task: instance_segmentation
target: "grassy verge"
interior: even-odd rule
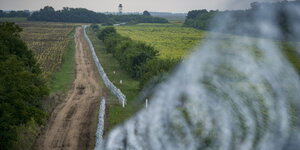
[[[70,40],[67,47],[66,48],[63,57],[62,63],[60,69],[55,73],[49,76],[50,82],[49,80],[49,85],[50,93],[62,92],[66,92],[70,87],[71,86],[75,76],[74,66],[75,64],[75,45],[74,36],[75,30],[74,30],[68,34]]]
[[[93,44],[98,57],[100,62],[102,65],[109,79],[126,95],[127,103],[126,107],[124,108],[119,104],[116,98],[110,92],[109,96],[107,112],[108,117],[106,118],[108,123],[108,124],[105,128],[105,133],[106,133],[117,125],[124,122],[126,120],[130,117],[141,107],[135,100],[137,97],[140,91],[139,85],[139,81],[132,79],[127,73],[120,65],[116,59],[110,54],[106,53],[104,45],[102,41],[98,39],[95,33],[88,29],[87,33]],[[122,84],[120,84],[120,80],[122,80]]]

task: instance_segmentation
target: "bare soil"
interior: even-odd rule
[[[85,40],[82,35],[83,35],[83,30],[80,26],[76,30],[75,40],[76,42],[76,66],[75,70],[76,74],[75,80],[73,84],[72,89],[69,90],[65,99],[62,103],[55,108],[50,117],[48,123],[41,134],[35,145],[35,149],[42,150],[80,150],[93,149],[95,144],[95,136],[97,125],[97,120],[99,105],[100,98],[103,94],[102,89],[99,84],[99,77],[95,69],[93,60],[92,60],[90,52]]]

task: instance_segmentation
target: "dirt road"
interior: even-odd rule
[[[66,98],[63,103],[58,106],[53,112],[51,116],[48,124],[42,134],[38,140],[36,145],[36,149],[41,150],[80,150],[93,149],[95,145],[95,136],[97,125],[97,113],[99,106],[100,97],[102,93],[102,90],[99,84],[99,79],[95,70],[94,63],[92,60],[87,44],[86,44],[82,35],[83,31],[81,27],[76,29],[76,34],[75,38],[76,42],[76,77],[72,89],[68,93]]]

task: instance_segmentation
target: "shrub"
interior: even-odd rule
[[[108,53],[112,53],[114,57],[118,60],[120,64],[132,77],[141,81],[141,85],[143,85],[153,78],[162,77],[162,75],[168,73],[178,62],[179,64],[179,59],[161,59],[157,58],[158,52],[153,47],[142,42],[135,41],[127,37],[122,36],[116,32],[116,30],[112,27],[107,27],[101,31],[98,37],[99,39],[104,41],[104,44]]]

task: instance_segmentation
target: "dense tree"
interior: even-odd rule
[[[116,34],[116,29],[113,27],[108,27],[104,28],[98,35],[98,38],[101,40],[103,40],[107,37],[112,34]]]
[[[151,14],[149,12],[145,10],[143,13],[144,16],[151,16]]]
[[[28,19],[30,21],[44,21],[63,22],[74,22],[93,23],[102,23],[107,22],[108,18],[105,14],[100,13],[96,13],[92,11],[82,8],[72,8],[64,7],[63,10],[55,11],[54,8],[50,7],[51,6],[47,6],[45,7],[39,11],[34,12]]]
[[[205,29],[205,30],[210,28],[210,24],[212,20],[218,13],[218,11],[211,11],[209,12],[205,9],[201,10],[196,10],[190,11],[187,15],[186,19],[184,23],[184,26],[190,27],[194,27],[200,29]]]
[[[162,59],[154,58],[149,61],[141,66],[139,72],[140,72],[140,76],[141,86],[142,87],[150,81],[152,80],[156,80],[153,82],[155,82],[159,83],[163,77],[167,74],[172,70],[173,70],[176,65],[180,63],[180,59]]]
[[[44,81],[41,76],[41,72],[31,52],[27,48],[24,42],[20,38],[19,32],[22,30],[18,26],[12,23],[0,23],[0,30],[0,78],[0,149],[10,149],[13,143],[17,138],[18,135],[15,129],[20,125],[25,124],[29,121],[34,120],[40,124],[44,121],[45,115],[40,106],[40,99],[48,94],[48,90]]]
[[[99,25],[95,24],[91,24],[93,25],[90,25],[91,29],[95,32],[99,32],[100,30],[100,29]]]
[[[72,8],[64,7],[63,10],[55,11],[54,8],[50,7],[51,6],[47,6],[45,7],[39,11],[35,12],[29,17],[28,18],[29,21],[43,21],[64,22],[73,22],[94,23],[101,23],[109,25],[112,25],[116,23],[120,23],[124,22],[129,23],[165,23],[169,22],[164,18],[154,17],[146,15],[106,15],[102,13],[98,13],[82,8]]]
[[[112,53],[114,57],[118,60],[120,64],[132,77],[141,81],[141,86],[150,81],[154,77],[158,77],[159,80],[164,74],[166,74],[180,61],[176,59],[159,59],[156,57],[160,54],[152,47],[142,42],[135,41],[127,37],[122,36],[116,32],[116,30],[112,27],[108,27],[103,29],[102,29],[98,36],[99,39],[104,41],[105,47],[108,53]]]
[[[30,16],[30,15],[29,11],[13,11],[5,12],[2,10],[0,10],[0,17],[26,17]]]
[[[4,17],[5,16],[5,12],[2,10],[0,10],[0,17]]]
[[[300,24],[300,16],[297,12],[300,8],[300,1],[284,1],[272,3],[266,2],[261,3],[257,2],[250,3],[251,9],[246,10],[224,11],[216,11],[198,10],[194,10],[189,12],[187,16],[185,21],[184,26],[207,30],[217,30],[221,32],[224,32],[236,34],[241,34],[251,36],[261,36],[269,38],[291,40],[300,39],[297,28]],[[281,34],[276,34],[269,32],[262,32],[256,24],[271,24],[278,27],[282,31]],[[223,27],[218,29],[212,28],[214,24],[225,24]],[[272,15],[270,15],[270,12],[276,12]]]
[[[134,41],[127,37],[124,37],[115,32],[111,26],[110,28],[104,29],[100,34],[99,38],[104,40],[105,46],[108,53],[112,53],[113,55],[120,63],[129,73],[133,78],[139,79],[141,76],[140,71],[140,67],[149,60],[150,60],[157,56],[158,52],[152,47],[141,42]]]

